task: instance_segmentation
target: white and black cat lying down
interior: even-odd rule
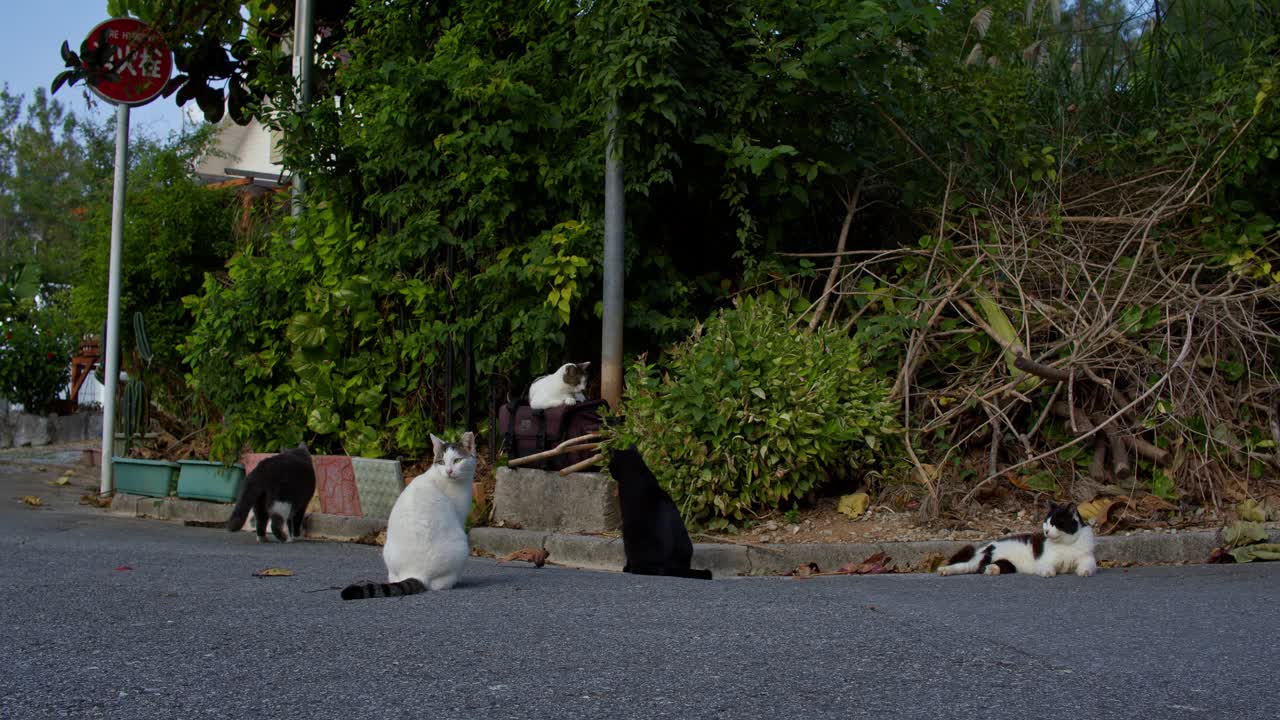
[[[955,554],[948,563],[937,570],[940,575],[979,573],[993,575],[1019,573],[1051,577],[1059,573],[1074,572],[1081,576],[1090,576],[1096,572],[1095,544],[1092,529],[1080,516],[1075,505],[1070,503],[1059,505],[1055,503],[1050,506],[1040,532],[1012,536],[977,546],[968,545]]]
[[[711,570],[691,569],[692,543],[674,502],[662,488],[635,447],[610,453],[609,473],[618,484],[623,530],[623,543],[626,562],[623,572],[645,575],[657,575],[710,580],[712,576]]]

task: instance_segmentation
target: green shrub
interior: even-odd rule
[[[48,412],[59,393],[66,388],[70,375],[70,360],[75,344],[74,334],[70,332],[65,309],[59,297],[38,306],[31,305],[7,318],[0,318],[0,396],[13,402],[22,404],[26,412],[40,414]]]
[[[778,507],[819,487],[838,463],[855,472],[869,468],[879,457],[883,439],[894,432],[893,412],[884,383],[865,368],[857,344],[839,329],[821,328],[809,334],[775,296],[742,299],[736,309],[720,311],[669,353],[664,373],[640,360],[631,367],[624,420],[616,442],[636,444],[689,523],[711,527],[728,527],[753,511]]]

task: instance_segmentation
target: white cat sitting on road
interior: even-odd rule
[[[343,590],[341,596],[345,600],[406,595],[432,590],[445,590],[454,586],[460,577],[470,551],[465,523],[471,507],[473,482],[476,464],[473,432],[466,432],[456,446],[431,435],[435,461],[427,471],[414,479],[401,493],[389,516],[383,555],[388,574],[388,583],[353,584]]]

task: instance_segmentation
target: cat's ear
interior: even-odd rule
[[[577,365],[580,370],[584,373],[588,371],[591,364],[591,361],[579,363]]]
[[[466,454],[473,457],[475,456],[475,437],[473,432],[465,432],[459,441],[459,446],[463,451]]]
[[[433,455],[438,458],[443,453],[445,442],[440,438],[432,434],[430,434],[433,450]]]

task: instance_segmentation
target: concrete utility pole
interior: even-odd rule
[[[619,408],[623,389],[622,357],[624,306],[624,243],[625,225],[624,176],[618,127],[620,110],[615,99],[608,116],[606,156],[603,291],[601,378],[601,396],[615,409]]]
[[[305,113],[311,102],[311,85],[313,58],[313,47],[314,29],[312,0],[298,0],[295,4],[295,20],[293,50],[293,65],[294,77],[299,83],[299,95],[297,109],[300,114]],[[302,174],[295,172],[292,183],[291,205],[292,215],[297,218],[302,213],[305,190],[305,180]]]

